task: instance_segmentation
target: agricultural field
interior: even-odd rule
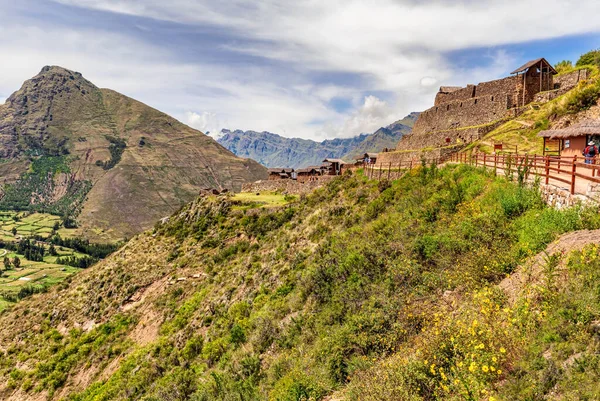
[[[56,247],[58,255],[54,256],[46,255],[42,262],[30,261],[24,258],[24,256],[5,249],[0,249],[0,263],[6,256],[12,261],[17,256],[20,260],[20,267],[8,270],[4,270],[4,266],[0,265],[3,273],[0,277],[0,312],[13,303],[20,297],[19,293],[25,288],[31,289],[39,291],[52,285],[59,283],[72,274],[82,270],[78,268],[62,265],[56,263],[57,258],[62,257],[74,256],[81,257],[85,255],[67,248],[60,247]]]
[[[59,245],[55,246],[56,255],[49,255],[50,244],[31,240],[34,244],[44,247],[45,252],[41,261],[28,260],[25,255],[15,252],[16,244],[23,240],[37,236],[47,240],[55,231],[63,238],[70,238],[77,237],[77,229],[67,229],[62,227],[60,217],[47,214],[26,212],[2,211],[0,215],[0,313],[12,304],[25,297],[34,293],[43,291],[50,286],[59,283],[69,276],[81,270],[80,268],[65,265],[67,258],[90,258],[87,254],[76,251],[68,247]],[[8,270],[3,262],[7,256],[12,263]],[[15,258],[19,258],[20,265],[16,268],[13,262]],[[63,259],[62,264],[57,263],[59,258]]]
[[[4,211],[0,213],[0,240],[7,241],[15,241],[22,237],[28,237],[38,235],[46,238],[50,236],[56,224],[60,225],[60,217],[47,214],[37,213]],[[16,235],[13,234],[13,228],[16,228]]]

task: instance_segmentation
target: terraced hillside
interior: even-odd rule
[[[106,241],[139,233],[195,197],[201,188],[218,188],[239,189],[243,183],[266,177],[266,169],[254,161],[238,158],[207,136],[150,107],[111,90],[98,88],[78,73],[58,67],[44,67],[40,74],[28,81],[0,107],[0,199],[0,210],[28,210],[48,212],[70,219],[77,218],[82,235],[92,239]]]
[[[105,260],[75,276],[45,294],[34,295],[0,315],[0,398],[7,400],[328,400],[469,400],[562,399],[593,399],[600,389],[597,325],[599,318],[600,250],[593,234],[586,236],[592,245],[569,256],[553,246],[546,257],[542,251],[563,232],[600,228],[596,209],[554,210],[546,207],[537,191],[465,165],[416,169],[395,182],[370,182],[359,172],[342,176],[308,196],[265,204],[249,195],[199,197],[153,230],[140,235]]]

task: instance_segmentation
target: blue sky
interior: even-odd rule
[[[600,46],[599,2],[595,0],[527,0],[516,2],[493,0],[434,1],[388,0],[357,1],[353,0],[231,0],[224,2],[205,0],[0,0],[0,103],[45,65],[59,65],[79,72],[99,86],[113,89],[144,102],[198,129],[215,133],[224,128],[275,132],[279,134],[320,140],[371,132],[408,114],[432,106],[434,95],[440,85],[463,85],[502,77],[526,61],[543,56],[553,63],[565,59],[576,60],[581,53]]]

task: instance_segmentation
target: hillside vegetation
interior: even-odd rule
[[[593,399],[599,392],[600,364],[594,321],[600,319],[600,264],[597,245],[569,255],[549,254],[541,265],[539,277],[530,287],[516,280],[509,286],[505,278],[525,275],[528,261],[564,232],[600,228],[600,216],[592,209],[553,210],[545,206],[538,192],[469,166],[418,168],[394,183],[369,181],[359,172],[340,177],[314,193],[278,207],[262,207],[242,198],[202,197],[182,208],[163,224],[135,238],[110,257],[45,294],[33,296],[0,315],[0,398],[11,400],[36,399],[40,396],[55,400],[317,400],[333,394],[334,399],[389,400],[500,400]]]

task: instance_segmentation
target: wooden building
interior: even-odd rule
[[[294,169],[290,168],[269,168],[268,170],[269,176],[269,180],[292,179],[296,179],[296,173]]]
[[[365,153],[363,156],[363,161],[365,164],[368,160],[370,164],[376,164],[377,159],[378,157],[378,153],[374,153],[370,152],[369,153]]]
[[[533,101],[535,95],[540,92],[553,90],[554,86],[553,75],[559,74],[545,58],[541,58],[528,62],[511,73],[516,77],[516,93],[515,91],[513,102],[517,107],[526,105]]]
[[[582,152],[590,141],[595,142],[596,146],[600,148],[600,120],[587,120],[562,129],[546,130],[541,132],[537,135],[543,138],[544,144],[544,154],[566,156],[582,156]]]
[[[340,159],[325,159],[324,161],[323,159],[324,166],[327,170],[326,174],[329,175],[340,175],[342,172],[343,166],[348,164],[346,162]]]
[[[322,175],[321,168],[317,166],[309,166],[309,167],[301,169],[296,170],[297,176],[297,181],[299,182],[314,181],[314,180],[318,179],[318,177]]]

